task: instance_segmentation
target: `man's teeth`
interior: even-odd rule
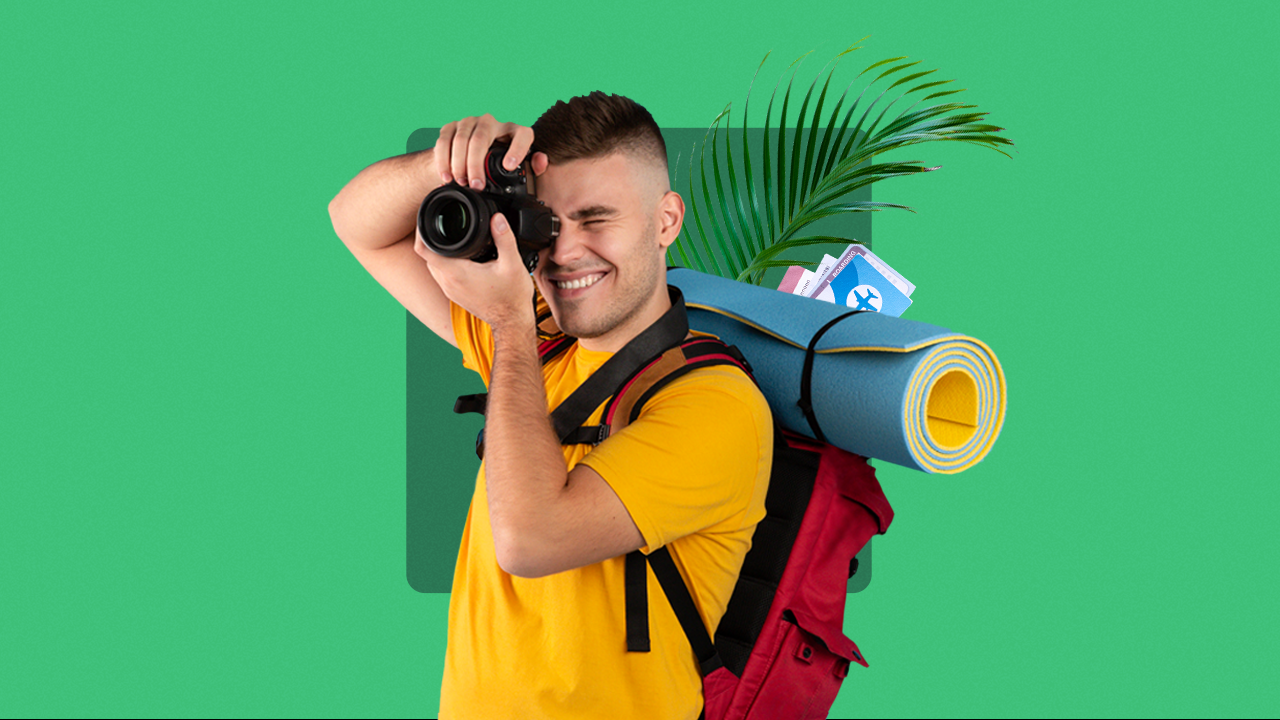
[[[561,289],[576,289],[590,286],[603,277],[603,274],[596,274],[570,281],[562,282],[556,282],[557,287]]]

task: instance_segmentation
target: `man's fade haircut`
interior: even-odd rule
[[[575,160],[600,158],[618,151],[633,153],[653,162],[667,172],[667,151],[660,129],[649,112],[642,106],[627,97],[594,91],[588,95],[573,97],[568,102],[558,101],[533,123],[534,139],[532,151],[546,153],[551,164],[561,164]]]

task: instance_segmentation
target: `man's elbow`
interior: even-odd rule
[[[331,223],[334,229],[336,235],[346,243],[344,236],[345,224],[345,212],[341,201],[342,195],[340,193],[328,203],[328,211]]]
[[[529,579],[541,578],[560,572],[561,568],[555,567],[549,553],[540,551],[537,544],[527,537],[513,537],[511,532],[501,536],[495,529],[494,542],[496,560],[503,571],[514,576]]]

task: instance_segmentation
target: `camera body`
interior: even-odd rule
[[[428,248],[445,257],[465,257],[477,262],[487,262],[497,258],[497,250],[489,229],[492,217],[498,212],[504,215],[516,238],[521,258],[531,273],[536,266],[539,252],[552,245],[559,232],[559,219],[529,192],[523,166],[508,171],[502,163],[510,144],[495,143],[486,155],[484,166],[486,188],[482,192],[450,183],[437,188],[427,195],[420,207],[417,219],[418,231]]]

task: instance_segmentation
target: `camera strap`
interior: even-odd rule
[[[671,307],[654,323],[639,334],[613,355],[550,414],[554,431],[563,444],[578,430],[600,404],[615,392],[628,377],[670,348],[681,343],[688,333],[688,322],[682,293],[676,287],[668,285]]]
[[[687,316],[683,295],[676,286],[667,285],[671,306],[662,316],[613,355],[551,412],[550,417],[555,434],[562,444],[597,443],[604,440],[608,425],[582,427],[584,423],[601,403],[614,394],[626,379],[670,348],[679,345],[689,332]],[[454,407],[454,413],[484,413],[487,406],[487,393],[459,396]],[[539,348],[543,364],[568,349],[577,339],[567,335],[543,343]],[[483,458],[483,428],[476,441],[477,456]]]

